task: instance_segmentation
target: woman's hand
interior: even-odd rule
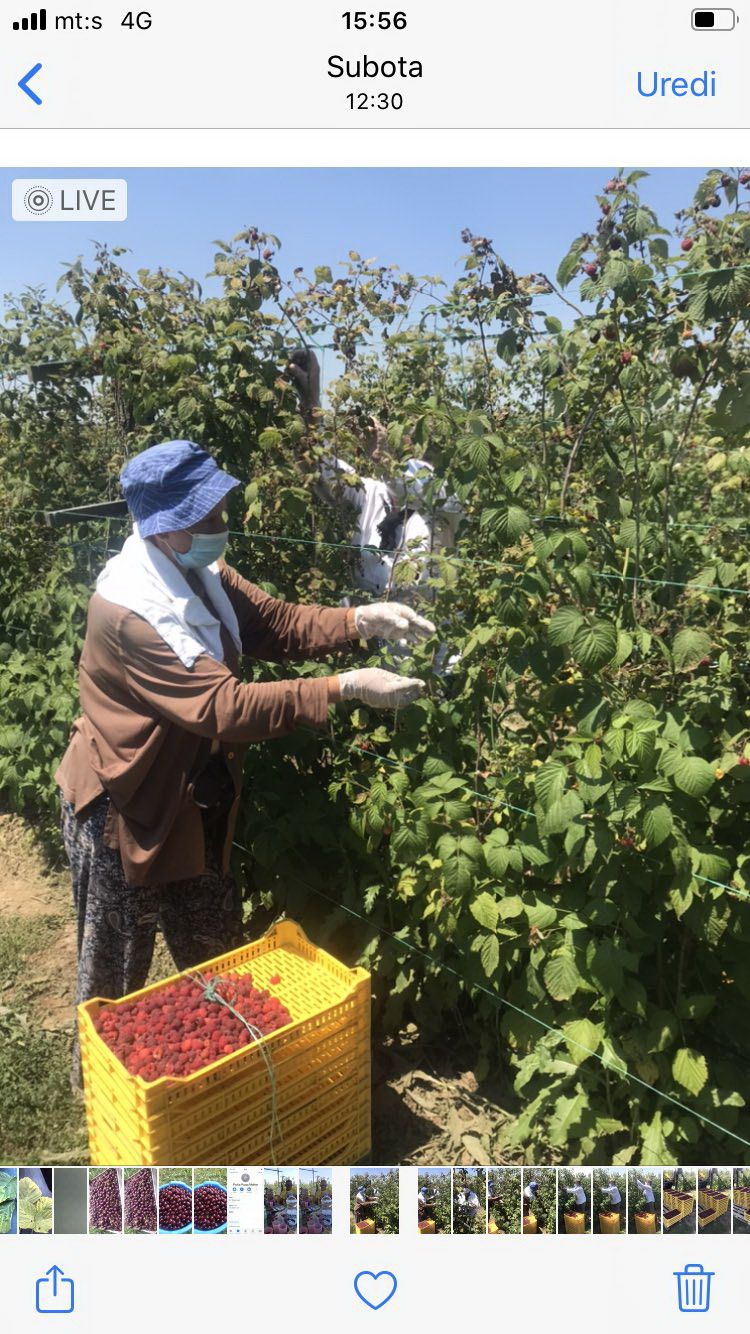
[[[417,614],[409,607],[399,602],[382,602],[360,606],[355,609],[355,625],[362,639],[377,637],[389,641],[416,643],[435,633],[435,624]]]
[[[340,674],[338,678],[342,699],[349,700],[356,699],[373,708],[388,709],[402,707],[413,702],[423,694],[424,682],[418,679],[405,677],[379,668],[364,668]]]

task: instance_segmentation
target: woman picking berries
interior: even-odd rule
[[[78,920],[78,1003],[95,996],[117,998],[145,985],[159,925],[179,971],[237,946],[242,936],[241,896],[228,864],[240,797],[244,748],[302,727],[325,727],[330,705],[357,699],[378,710],[401,707],[420,697],[424,682],[370,667],[332,675],[256,683],[239,679],[241,657],[278,662],[309,659],[349,650],[366,639],[418,640],[433,634],[433,624],[400,603],[376,603],[348,609],[292,604],[268,596],[223,560],[227,539],[225,497],[241,482],[220,469],[207,452],[192,442],[174,441],[148,448],[127,463],[120,480],[133,521],[133,532],[100,574],[90,602],[79,673],[82,714],[73,725],[69,745],[55,775]]]

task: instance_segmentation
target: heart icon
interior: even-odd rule
[[[354,1277],[354,1288],[357,1295],[367,1306],[374,1310],[381,1309],[394,1295],[397,1288],[397,1278],[391,1271],[381,1271],[377,1273],[370,1271],[361,1271]]]

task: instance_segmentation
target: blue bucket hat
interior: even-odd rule
[[[189,441],[170,441],[146,449],[127,463],[120,473],[121,487],[130,512],[142,537],[186,529],[199,522],[235,487],[241,485],[239,480],[220,469],[212,457],[198,445]]]

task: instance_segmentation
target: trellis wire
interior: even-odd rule
[[[470,990],[479,991],[488,996],[496,1006],[508,1008],[549,1033],[597,1060],[605,1070],[611,1071],[624,1079],[637,1084],[660,1099],[668,1101],[684,1113],[749,1148],[750,1141],[684,1104],[672,1095],[658,1089],[639,1077],[621,1068],[621,1062],[610,1062],[594,1050],[566,1034],[563,1030],[547,1023],[504,997],[499,996],[481,983],[467,980],[458,970],[437,960],[434,956],[379,924],[376,931],[394,940],[400,945],[429,962],[437,971],[451,974]],[[294,877],[302,887],[362,922],[372,931],[373,925],[372,920],[303,880],[297,873],[293,872]],[[250,857],[252,852],[234,839],[233,846]]]
[[[466,795],[491,805],[501,805],[517,813],[524,814],[536,820],[535,814],[532,810],[515,805],[503,798],[488,794],[479,792],[468,786],[469,780],[464,779],[467,785],[466,790]],[[380,754],[353,742],[350,748],[372,759],[415,773],[414,766],[405,763]],[[750,893],[718,881],[697,874],[691,871],[691,877],[722,889],[742,901],[750,902]],[[501,780],[505,775],[497,775]],[[462,780],[464,775],[458,775]]]

